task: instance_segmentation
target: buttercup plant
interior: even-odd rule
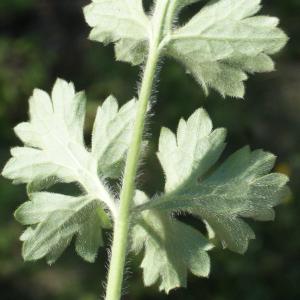
[[[280,203],[288,189],[286,185],[288,178],[284,175],[271,172],[275,162],[275,156],[261,150],[251,151],[249,147],[242,148],[219,165],[216,165],[225,147],[226,130],[213,128],[212,122],[204,109],[198,109],[186,120],[180,119],[176,134],[164,127],[161,132],[157,155],[165,175],[165,192],[151,197],[138,189],[135,182],[144,141],[143,134],[158,64],[162,56],[169,56],[180,62],[207,93],[213,88],[223,96],[242,98],[245,92],[244,83],[250,73],[273,71],[274,64],[270,56],[280,50],[287,42],[287,36],[278,27],[278,18],[266,16],[256,16],[261,7],[261,0],[222,0],[209,2],[184,25],[180,26],[178,21],[181,10],[198,0],[155,0],[150,13],[146,13],[141,0],[94,0],[84,10],[85,19],[91,28],[90,39],[106,44],[115,43],[116,60],[144,66],[138,97],[119,108],[116,99],[111,96],[99,107],[93,129],[91,150],[84,145],[83,133],[86,97],[83,92],[76,93],[73,85],[61,79],[57,80],[50,95],[36,88],[29,102],[29,122],[19,124],[14,130],[25,146],[11,149],[12,157],[3,170],[3,175],[17,183],[27,183],[29,201],[24,203],[15,213],[16,220],[28,227],[21,236],[23,258],[28,261],[45,258],[49,264],[54,263],[74,238],[77,253],[88,262],[94,262],[99,248],[103,246],[103,230],[113,229],[113,237],[105,300],[117,300],[121,298],[124,269],[127,253],[144,251],[142,266],[145,286],[159,282],[159,290],[167,292],[175,288],[186,286],[188,271],[197,276],[207,277],[210,272],[210,260],[208,251],[214,247],[212,239],[218,239],[224,247],[239,253],[245,253],[254,233],[244,219],[250,218],[261,221],[274,220],[273,207]],[[68,183],[77,182],[81,188],[81,196],[72,196],[47,192],[48,188],[59,182]],[[191,215],[202,220],[207,225],[207,235],[175,218],[178,212]],[[122,188],[117,198],[108,183],[109,178],[122,180]]]

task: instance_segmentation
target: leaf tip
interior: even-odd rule
[[[11,169],[12,158],[13,159],[12,157],[11,159],[9,159],[7,163],[4,166],[1,172],[1,176],[7,179],[14,179],[12,178]]]

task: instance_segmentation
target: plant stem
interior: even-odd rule
[[[156,6],[154,13],[154,19],[152,35],[150,42],[148,55],[139,96],[137,113],[133,132],[132,141],[128,152],[122,188],[120,196],[120,205],[117,217],[114,226],[114,233],[110,265],[106,293],[106,300],[119,300],[121,296],[123,278],[127,251],[130,225],[130,215],[135,189],[135,180],[138,168],[142,145],[142,140],[149,101],[151,96],[154,79],[160,55],[159,47],[163,25],[169,3],[169,0],[161,4]]]
[[[135,181],[141,149],[142,138],[149,99],[151,95],[151,90],[153,83],[158,56],[155,52],[149,57],[146,67],[138,106],[138,113],[135,124],[134,133],[135,133],[128,153],[128,157],[125,169],[124,176],[123,185],[120,197],[120,204],[119,211],[114,226],[114,237],[113,241],[110,266],[108,278],[106,300],[120,300],[123,277],[126,255],[129,230],[130,216],[130,211],[134,194]]]

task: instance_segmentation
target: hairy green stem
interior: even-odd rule
[[[134,136],[128,154],[124,176],[123,185],[120,197],[120,205],[118,214],[114,226],[114,235],[112,247],[111,259],[108,278],[106,300],[116,300],[120,299],[123,277],[126,255],[129,230],[130,216],[130,209],[132,205],[135,187],[135,181],[138,165],[138,161],[140,157],[142,139],[147,109],[153,83],[158,57],[157,53],[153,52],[149,57],[145,71],[141,93],[139,100],[138,113],[135,124]]]
[[[135,180],[137,173],[139,160],[141,155],[142,140],[149,101],[151,96],[154,79],[160,55],[159,46],[165,18],[169,3],[169,0],[160,5],[157,5],[154,12],[154,19],[152,37],[149,47],[149,52],[143,76],[138,103],[138,107],[131,144],[128,153],[125,169],[123,183],[120,198],[120,207],[114,225],[114,234],[111,252],[111,256],[106,293],[106,300],[119,300],[121,297],[122,285],[127,251],[130,226],[130,215],[135,189]]]

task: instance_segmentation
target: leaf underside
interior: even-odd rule
[[[16,183],[27,183],[30,200],[21,206],[16,212],[16,217],[22,224],[30,226],[20,238],[24,241],[23,250],[23,256],[25,260],[35,260],[45,257],[49,263],[53,263],[70,243],[73,237],[77,237],[75,245],[77,253],[87,261],[92,262],[96,259],[99,247],[103,245],[102,230],[111,227],[110,220],[115,201],[105,183],[105,178],[119,178],[122,174],[122,169],[128,148],[136,109],[136,101],[132,100],[119,109],[116,99],[110,96],[98,109],[92,136],[92,149],[88,150],[85,146],[83,136],[85,112],[85,96],[83,92],[76,93],[73,84],[58,78],[55,84],[50,97],[46,92],[36,89],[29,101],[29,107],[30,121],[18,125],[14,130],[25,146],[11,149],[12,157],[5,166],[2,174]],[[76,197],[42,192],[58,182],[67,183],[75,182],[80,185],[83,193]]]
[[[222,163],[216,165],[225,147],[226,133],[224,129],[213,130],[212,122],[204,109],[199,109],[186,121],[180,120],[176,135],[169,129],[163,128],[160,136],[158,158],[165,174],[165,192],[150,199],[142,191],[137,191],[135,197],[135,220],[133,224],[131,251],[144,252],[142,264],[145,286],[159,282],[159,289],[168,293],[172,289],[186,285],[189,271],[197,276],[208,277],[210,270],[210,259],[207,252],[214,247],[209,237],[214,236],[222,243],[223,247],[242,254],[247,250],[249,241],[256,236],[244,219],[267,221],[275,218],[274,208],[288,192],[286,175],[271,172],[275,162],[275,156],[261,150],[252,151],[247,147],[238,150]],[[120,108],[115,98],[111,96],[98,109],[92,134],[92,149],[87,149],[83,139],[86,100],[83,92],[76,93],[73,84],[60,79],[54,85],[51,96],[41,90],[35,89],[29,101],[29,122],[19,124],[14,130],[25,146],[11,149],[12,156],[1,174],[17,183],[27,183],[29,199],[15,211],[15,218],[27,228],[19,239],[23,242],[23,256],[25,260],[37,260],[45,257],[49,265],[55,262],[74,238],[76,252],[87,261],[92,262],[96,259],[99,247],[103,246],[103,230],[110,228],[115,206],[115,200],[105,180],[121,178],[136,113],[136,101],[132,100]],[[210,1],[181,28],[178,24],[178,17],[182,8],[199,0],[170,0],[161,32],[160,49],[162,54],[173,58],[181,63],[203,88],[206,94],[211,87],[224,96],[243,97],[245,92],[244,82],[250,73],[274,71],[274,64],[270,56],[278,52],[287,43],[287,36],[278,27],[278,19],[266,16],[255,16],[260,9],[261,0],[228,0]],[[92,27],[90,38],[105,44],[115,43],[116,59],[139,65],[145,61],[155,25],[155,15],[145,13],[141,0],[93,0],[84,10],[86,21]],[[67,183],[76,182],[83,192],[77,196],[50,193],[45,191],[58,182]],[[208,238],[198,230],[176,219],[176,213],[190,214],[202,220],[207,226],[209,233]],[[155,0],[156,6],[167,0]]]
[[[210,260],[207,251],[212,248],[212,244],[197,230],[175,219],[167,212],[161,212],[157,210],[143,212],[133,230],[133,239],[132,250],[138,253],[144,248],[144,257],[141,266],[143,268],[144,282],[147,287],[160,280],[159,290],[168,293],[172,289],[178,287],[186,287],[188,271],[190,271],[197,276],[208,277],[210,270]],[[141,204],[149,201],[144,193],[137,191],[135,199],[137,203]]]
[[[112,42],[116,43],[115,48],[116,56],[117,60],[121,60],[129,62],[134,65],[138,65],[144,61],[144,56],[147,49],[148,32],[147,31],[150,25],[150,21],[144,12],[142,2],[141,0],[93,0],[92,3],[84,8],[84,15],[89,26],[93,28],[90,34],[90,39],[107,44]]]
[[[189,21],[182,27],[178,26],[178,15],[184,7],[198,1],[196,0],[175,0],[170,1],[166,15],[160,43],[164,55],[170,56],[181,63],[203,88],[207,95],[210,88],[217,90],[221,95],[242,98],[245,93],[244,81],[248,78],[248,74],[274,71],[274,64],[270,56],[283,48],[287,41],[287,37],[283,31],[277,27],[279,22],[277,18],[266,16],[254,16],[261,8],[261,0],[228,0],[210,1]],[[148,46],[151,41],[156,19],[154,15],[148,15],[143,11],[142,0],[94,0],[84,10],[86,21],[92,29],[90,39],[106,44],[111,42],[115,43],[116,56],[118,60],[129,62],[135,65],[143,63],[148,53]],[[157,0],[155,5],[160,5],[164,0]]]
[[[211,236],[215,236],[222,243],[223,247],[242,254],[247,250],[249,241],[255,237],[254,233],[244,219],[251,219],[259,221],[266,221],[273,220],[275,215],[273,207],[279,204],[288,191],[286,185],[288,178],[284,175],[277,173],[269,173],[275,164],[275,157],[271,154],[260,150],[252,151],[247,147],[242,148],[230,156],[226,161],[215,167],[224,149],[226,133],[224,129],[213,130],[212,123],[204,109],[199,109],[186,121],[182,119],[179,123],[176,135],[167,128],[163,128],[160,136],[158,157],[166,177],[165,192],[161,195],[155,196],[152,200],[137,201],[136,211],[141,213],[140,221],[133,231],[133,239],[141,242],[134,247],[140,251],[144,246],[145,255],[142,264],[144,275],[145,284],[150,285],[160,279],[160,289],[167,292],[177,287],[186,285],[186,273],[189,268],[193,274],[200,276],[208,276],[209,270],[209,258],[195,260],[193,255],[202,253],[212,248],[207,239],[196,230],[182,223],[171,217],[175,213],[190,214],[204,221],[207,225]],[[199,272],[194,272],[188,259],[192,259],[194,265]]]

